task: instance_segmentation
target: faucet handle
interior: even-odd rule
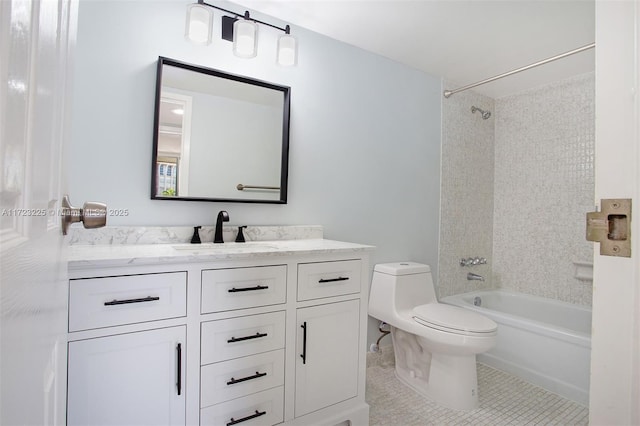
[[[459,262],[460,266],[463,267],[488,264],[487,263],[487,259],[483,257],[476,257],[474,258],[471,257],[467,258],[461,258]]]
[[[466,267],[467,266],[473,265],[474,259],[472,258],[462,258],[460,261],[460,266]]]
[[[243,226],[239,226],[238,229],[237,236],[235,242],[239,243],[243,243],[245,242],[245,238],[243,233],[243,229],[245,229],[248,227],[245,225]]]
[[[202,227],[203,226],[194,226],[194,232],[191,241],[192,244],[200,244],[201,242],[199,231]]]

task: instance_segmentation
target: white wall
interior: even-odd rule
[[[432,264],[437,275],[437,256],[439,209],[440,113],[441,83],[438,79],[370,53],[293,26],[292,33],[299,37],[299,60],[296,68],[281,68],[274,64],[277,31],[261,26],[258,57],[249,60],[233,57],[230,43],[219,38],[220,13],[216,13],[214,45],[205,47],[192,45],[183,39],[187,1],[80,1],[75,77],[74,118],[70,155],[70,196],[76,205],[88,200],[105,201],[111,209],[129,209],[128,217],[108,217],[109,225],[213,225],[218,210],[228,210],[232,224],[323,224],[326,238],[377,245],[371,264],[407,259]],[[158,55],[291,86],[291,130],[288,205],[268,205],[150,200],[150,187],[155,71]],[[275,19],[251,13],[256,18],[283,25]],[[242,12],[244,8],[228,3],[215,3]]]

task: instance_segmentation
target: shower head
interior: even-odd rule
[[[491,112],[483,110],[477,107],[473,106],[471,108],[471,112],[474,113],[477,111],[481,113],[481,115],[484,120],[488,119],[491,115]]]

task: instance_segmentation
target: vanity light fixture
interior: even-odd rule
[[[209,45],[212,40],[213,11],[202,4],[198,3],[187,6],[187,12],[185,32],[185,38],[195,44],[204,45]]]
[[[244,15],[198,0],[197,3],[189,5],[187,9],[187,17],[185,37],[194,43],[206,45],[211,43],[211,37],[213,21],[213,12],[207,8],[214,8],[232,16],[222,15],[221,38],[233,42],[233,51],[236,56],[244,58],[254,58],[257,54],[258,24],[264,25],[285,32],[278,40],[276,63],[282,66],[297,66],[297,49],[298,43],[296,38],[290,34],[290,25],[283,28],[250,17],[249,11],[245,11]]]
[[[290,26],[286,24],[285,30],[285,34],[281,35],[278,40],[277,59],[277,64],[284,66],[295,66],[297,62],[297,39],[290,34]]]
[[[251,58],[257,56],[257,43],[258,27],[256,23],[252,22],[248,11],[246,11],[243,19],[236,19],[233,25],[233,51],[236,56],[243,58]]]

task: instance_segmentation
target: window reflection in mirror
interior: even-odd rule
[[[158,63],[152,185],[152,198],[216,201],[286,203],[287,187],[289,123],[289,88],[205,68],[193,66],[161,57]]]
[[[191,97],[167,91],[162,94],[160,101],[159,121],[157,140],[156,180],[157,184],[156,195],[174,197],[184,194],[188,194],[190,145],[191,111]]]

